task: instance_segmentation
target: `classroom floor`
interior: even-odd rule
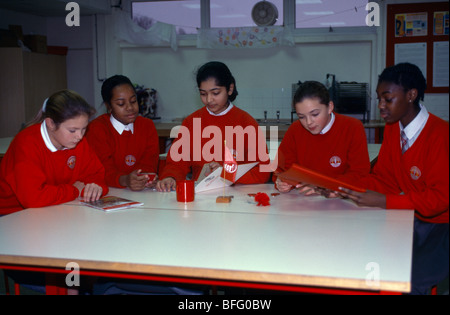
[[[437,287],[437,295],[449,295],[449,279],[448,277]],[[273,292],[261,291],[261,292],[253,290],[247,291],[240,289],[241,290],[240,294],[258,295],[259,294],[283,294],[283,292]],[[4,274],[3,270],[0,270],[0,295],[6,295],[5,282]],[[20,291],[20,295],[42,295],[44,294],[29,289],[21,286]],[[9,291],[11,295],[14,295],[14,283],[10,278],[8,282],[9,286]],[[218,290],[217,294],[224,294],[224,292]]]

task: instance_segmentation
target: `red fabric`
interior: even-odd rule
[[[79,191],[73,184],[77,181],[88,183],[95,183],[103,187],[103,196],[109,192],[104,180],[104,168],[84,137],[74,149],[51,152],[46,146],[42,138],[40,130],[40,123],[27,128],[19,133],[13,140],[0,165],[0,214],[2,215],[28,208],[41,207],[60,204],[76,199],[79,195]]]
[[[257,206],[269,206],[270,204],[270,197],[265,193],[258,192],[255,197],[255,201],[257,202]]]
[[[185,143],[184,135],[180,133],[178,138],[174,142],[171,147],[167,156],[165,168],[160,176],[161,178],[172,177],[178,180],[185,179],[187,174],[192,171],[193,179],[197,179],[204,164],[214,161],[221,163],[224,161],[224,152],[223,148],[224,140],[226,140],[227,146],[236,153],[236,162],[240,164],[254,162],[258,161],[261,164],[269,164],[270,160],[267,151],[265,136],[263,133],[260,141],[254,140],[249,141],[247,135],[240,148],[237,144],[236,134],[230,139],[224,139],[226,131],[235,127],[242,127],[242,130],[260,130],[258,123],[246,112],[234,106],[228,113],[222,116],[213,116],[203,107],[187,117],[183,122],[182,127],[189,131],[189,145],[186,147],[181,146],[179,142]],[[237,183],[245,184],[266,183],[270,177],[270,172],[261,172],[258,164],[239,179]],[[210,160],[206,160],[203,152],[219,155],[220,150],[220,156],[215,156]],[[174,160],[174,155],[187,155],[187,159]],[[194,126],[194,121],[201,121],[201,130]],[[266,153],[267,157],[263,156],[257,152],[260,150]],[[217,143],[217,147],[213,146],[211,142]]]
[[[119,183],[120,176],[128,174],[137,169],[142,169],[142,172],[146,172],[157,173],[158,169],[159,151],[159,140],[155,126],[152,120],[138,116],[134,124],[134,133],[128,132],[123,132],[121,136],[114,128],[110,121],[110,114],[104,114],[92,121],[89,125],[86,136],[90,144],[105,167],[106,175],[106,183],[112,187],[124,188]]]
[[[415,209],[417,217],[426,222],[439,223],[449,223],[449,124],[431,113],[427,123],[417,139],[403,155],[400,146],[400,128],[398,123],[391,125],[386,125],[382,144],[377,161],[371,174],[360,182],[365,188],[386,194],[387,209]]]
[[[330,130],[326,134],[313,135],[303,127],[299,121],[294,122],[289,128],[284,137],[280,145],[278,153],[278,167],[277,172],[288,170],[293,163],[295,163],[321,173],[349,183],[353,183],[369,173],[370,169],[370,163],[367,146],[366,134],[362,123],[357,119],[335,113],[335,120]],[[276,178],[274,175],[274,183]]]

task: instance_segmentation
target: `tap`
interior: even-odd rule
[[[278,109],[276,113],[277,117],[277,123],[281,122],[280,121],[280,112]]]
[[[267,111],[264,111],[264,122],[267,123]]]

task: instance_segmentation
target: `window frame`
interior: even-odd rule
[[[356,27],[332,27],[331,29],[326,27],[320,28],[296,28],[296,0],[283,0],[283,25],[289,28],[296,42],[304,42],[302,37],[307,36],[311,37],[328,35],[332,32],[335,35],[341,35],[345,37],[353,35],[373,35],[377,33],[377,27],[362,26]],[[200,0],[200,29],[211,29],[210,0]],[[182,47],[184,43],[191,43],[197,39],[197,34],[185,34],[181,35],[177,35]],[[148,2],[148,0],[129,0],[130,14],[132,14],[131,9],[133,2]],[[240,27],[238,26],[229,26],[232,27]]]

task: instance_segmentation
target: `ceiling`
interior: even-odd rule
[[[66,5],[72,0],[0,0],[0,9],[4,9],[24,13],[40,16],[66,16],[71,10],[66,11]],[[77,0],[76,2],[80,7],[80,15],[107,14],[111,13],[111,0]]]

